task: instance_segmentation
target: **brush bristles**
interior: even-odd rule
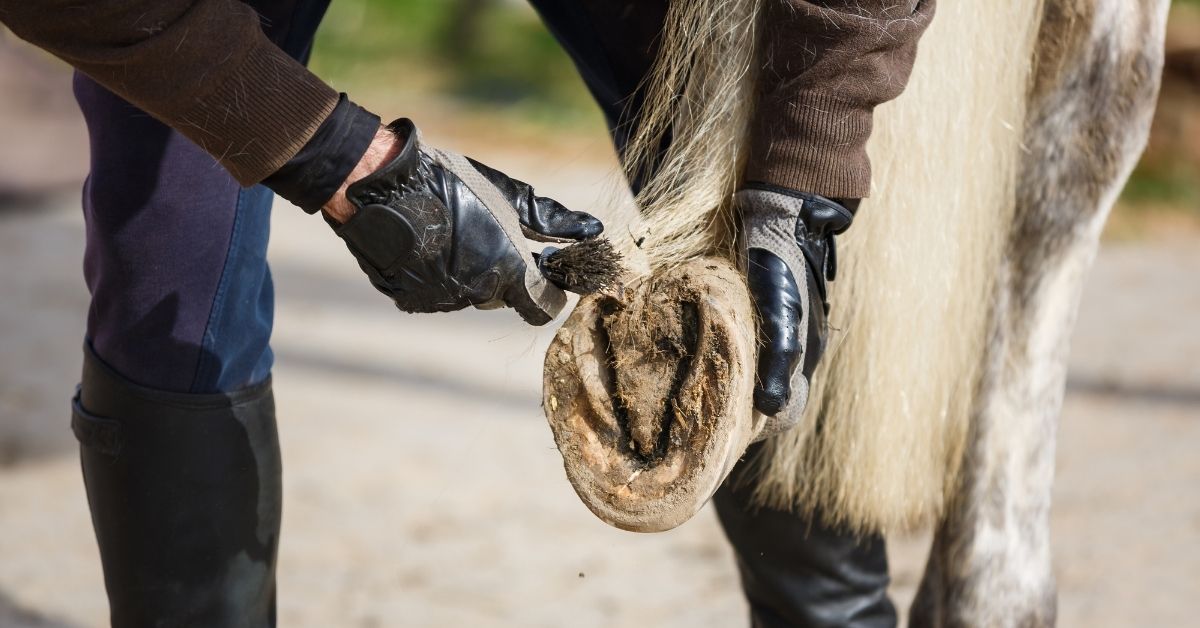
[[[592,238],[560,249],[548,248],[538,259],[538,266],[544,276],[562,289],[582,295],[590,294],[606,290],[614,286],[624,271],[621,255],[607,238]]]

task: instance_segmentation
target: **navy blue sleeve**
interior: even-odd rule
[[[380,118],[349,100],[346,94],[342,93],[335,108],[309,141],[296,155],[277,171],[262,181],[264,185],[310,214],[315,213],[334,195],[365,153],[380,126]]]

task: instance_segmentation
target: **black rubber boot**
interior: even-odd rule
[[[792,513],[750,506],[748,489],[739,480],[748,467],[747,460],[762,448],[755,444],[713,498],[722,527],[735,550],[744,591],[750,607],[752,628],[894,628],[897,624],[896,610],[887,595],[889,581],[884,539],[879,536],[860,538],[823,525],[818,518],[811,519]]]
[[[128,382],[101,362],[86,346],[82,382],[73,403],[72,427],[81,445],[82,468],[93,524],[99,545],[113,628],[167,627],[262,628],[275,626],[275,569],[281,514],[281,466],[270,381],[232,394],[176,394],[149,389]]]

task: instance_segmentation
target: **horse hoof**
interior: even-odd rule
[[[544,367],[544,408],[571,484],[587,507],[603,521],[625,530],[647,532],[668,530],[691,518],[714,493],[759,430],[763,420],[752,408],[755,349],[755,328],[749,295],[741,274],[725,259],[699,258],[626,289],[622,299],[598,294],[583,298],[549,347]]]

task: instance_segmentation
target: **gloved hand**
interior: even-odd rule
[[[536,196],[531,186],[463,156],[423,146],[413,122],[402,118],[388,127],[406,142],[396,159],[348,187],[346,195],[357,210],[343,225],[327,218],[378,290],[393,299],[399,309],[409,312],[446,312],[473,306],[482,309],[513,306],[526,322],[537,326],[552,320],[565,304],[565,294],[539,274],[525,237],[543,242],[573,241],[598,236],[604,228],[598,219],[586,213],[570,211],[552,199]]]
[[[789,429],[798,420],[806,403],[812,374],[825,349],[828,306],[826,283],[836,277],[836,253],[834,237],[848,229],[853,218],[853,210],[828,198],[763,184],[751,183],[736,194],[736,202],[743,221],[748,286],[755,304],[759,322],[758,380],[754,394],[755,409],[771,418],[764,429],[763,436]]]

